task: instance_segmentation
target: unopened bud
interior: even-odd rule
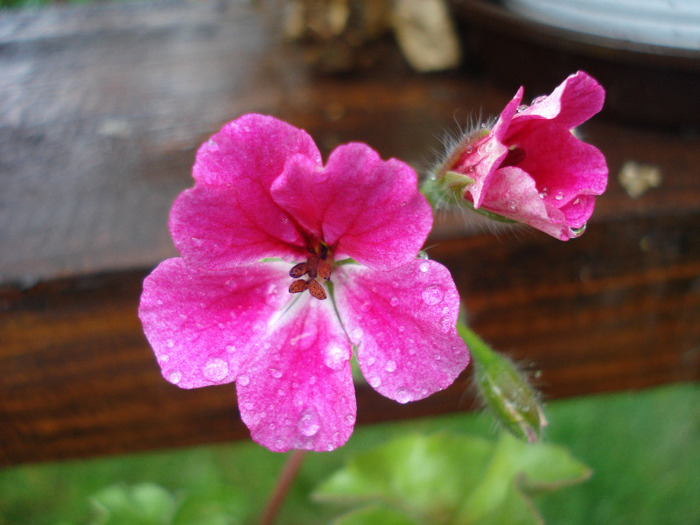
[[[474,376],[479,395],[485,404],[505,427],[516,436],[531,442],[538,441],[547,422],[543,412],[538,393],[530,384],[525,374],[509,359],[494,351],[466,326],[459,324],[458,331],[470,349],[475,366]]]

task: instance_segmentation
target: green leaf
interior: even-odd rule
[[[177,505],[176,498],[164,488],[156,484],[150,483],[144,483],[131,486],[120,484],[112,485],[101,490],[92,497],[93,507],[97,516],[90,525],[166,525],[170,524]]]
[[[417,523],[434,524],[489,524],[538,525],[541,521],[530,496],[584,480],[591,474],[587,467],[571,457],[564,448],[544,443],[527,444],[504,432],[496,443],[476,436],[441,433],[432,436],[416,435],[404,436],[355,457],[343,468],[322,484],[313,495],[316,500],[351,505],[380,503],[402,513],[407,519]]]
[[[381,505],[372,505],[348,513],[334,520],[332,525],[417,525],[417,522],[410,520],[403,514],[389,507]]]

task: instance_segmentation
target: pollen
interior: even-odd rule
[[[300,293],[308,290],[311,295],[317,299],[322,300],[326,299],[327,295],[322,285],[316,279],[319,277],[326,281],[330,280],[332,269],[331,263],[327,260],[328,256],[328,249],[325,245],[321,244],[319,248],[314,250],[309,249],[310,254],[306,261],[295,264],[291,269],[289,273],[290,277],[296,279],[291,284],[289,288],[289,293]],[[306,280],[301,278],[306,275]]]

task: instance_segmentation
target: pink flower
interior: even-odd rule
[[[347,442],[356,420],[356,405],[350,360],[354,348],[364,377],[376,391],[401,403],[421,399],[451,384],[470,360],[466,347],[456,331],[459,297],[448,270],[435,262],[416,257],[432,225],[432,210],[417,189],[416,175],[408,165],[396,160],[382,161],[370,147],[355,142],[335,149],[324,167],[319,151],[307,133],[266,115],[246,115],[228,124],[199,149],[193,171],[196,184],[178,197],[171,212],[170,230],[182,257],[164,261],[145,279],[139,314],[165,379],[185,389],[236,381],[239,410],[254,440],[274,451],[299,449],[331,450]]]
[[[600,111],[604,101],[604,90],[596,80],[582,71],[570,76],[548,96],[538,98],[529,106],[520,106],[523,94],[522,86],[502,112],[494,126],[485,134],[471,135],[461,142],[441,167],[442,175],[447,175],[446,184],[463,189],[463,197],[472,203],[474,208],[484,210],[515,221],[525,223],[564,241],[581,234],[593,211],[595,196],[603,193],[607,185],[608,171],[604,156],[597,148],[581,141],[570,131]]]

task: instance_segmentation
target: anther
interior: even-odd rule
[[[290,276],[294,278],[298,278],[307,273],[308,269],[308,266],[306,262],[301,262],[292,267],[289,273]]]
[[[317,299],[322,300],[326,299],[326,294],[322,286],[318,282],[313,279],[309,279],[306,283],[308,289],[311,295]]]
[[[308,282],[301,279],[299,279],[293,282],[292,282],[289,288],[289,292],[292,293],[299,293],[305,291],[308,287]]]
[[[331,275],[331,264],[324,260],[319,262],[317,269],[319,276],[326,280],[329,280]]]

